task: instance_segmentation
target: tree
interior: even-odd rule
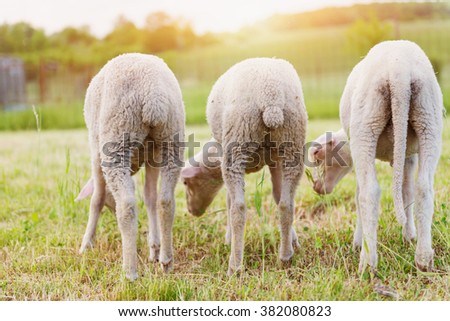
[[[361,55],[365,55],[373,46],[380,42],[385,40],[392,39],[393,35],[393,28],[392,24],[380,21],[375,14],[371,14],[370,18],[365,20],[359,19],[352,24],[349,28],[347,32],[347,38],[351,49]]]
[[[92,44],[97,40],[90,32],[89,27],[85,26],[80,28],[71,27],[67,27],[51,36],[52,44],[55,45],[61,46],[82,45],[87,46]]]
[[[5,24],[0,26],[0,52],[5,53],[25,53],[44,49],[47,45],[47,38],[43,30],[33,28],[30,24],[21,22],[21,23],[12,24],[12,25]]]
[[[168,50],[173,50],[190,47],[197,43],[198,37],[194,32],[191,26],[188,22],[180,20],[176,20],[163,12],[157,12],[151,14],[147,17],[145,27],[143,32],[144,34],[143,44],[145,49],[150,52],[160,52]]]
[[[136,27],[134,23],[130,21],[123,16],[119,16],[116,21],[114,28],[105,38],[105,40],[113,45],[121,48],[127,50],[131,50],[131,48],[137,48],[141,47],[142,41],[142,31]]]

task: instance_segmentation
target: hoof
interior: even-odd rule
[[[159,260],[160,250],[160,246],[158,245],[151,245],[149,251],[149,258],[150,262],[158,262]]]
[[[361,262],[358,269],[358,273],[361,274],[363,274],[368,268],[370,275],[370,277],[377,277],[377,268],[371,266],[366,264],[367,265],[362,265]]]
[[[406,244],[410,244],[414,241],[416,240],[416,230],[414,225],[413,223],[411,224],[406,224],[402,229],[403,240]]]
[[[403,242],[408,245],[412,245],[415,241],[416,239],[415,237],[411,237],[406,235],[403,235]]]
[[[432,272],[433,270],[433,261],[431,261],[427,264],[422,264],[416,261],[415,260],[415,265],[419,271],[424,272]]]
[[[281,260],[281,265],[283,269],[289,269],[292,265],[292,256],[290,259],[286,260]]]
[[[83,254],[87,249],[92,249],[94,246],[94,242],[91,240],[87,240],[89,241],[83,241],[81,246],[79,250],[79,254]]]
[[[281,254],[282,253],[284,253],[280,251],[280,257],[280,261],[284,263],[284,262],[288,262],[292,261],[292,258],[294,254],[294,252],[293,248],[286,251],[289,253],[285,254],[287,253]]]
[[[354,251],[360,251],[362,247],[362,242],[360,240],[354,239],[352,243],[352,247]]]
[[[171,258],[169,261],[163,262],[160,263],[162,271],[165,273],[168,273],[172,271],[173,269],[173,261]]]
[[[130,281],[135,281],[138,277],[138,276],[137,272],[130,272],[126,273],[126,278]]]
[[[422,272],[432,272],[434,267],[433,258],[433,250],[432,252],[420,255],[416,254],[415,260],[415,264],[418,270]]]
[[[371,275],[377,276],[377,268],[376,266],[372,266],[363,260],[360,260],[359,266],[358,270],[359,274],[363,274],[368,269]]]
[[[242,266],[231,268],[233,267],[229,266],[227,274],[230,278],[231,277],[235,275],[239,277],[242,272]]]
[[[365,272],[367,267],[369,267],[370,271],[370,273],[376,273],[377,266],[378,262],[378,256],[376,252],[377,251],[372,251],[370,254],[363,248],[360,253],[360,258],[358,271],[361,274]]]

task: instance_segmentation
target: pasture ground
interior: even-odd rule
[[[148,262],[148,247],[146,242],[147,218],[142,199],[142,173],[138,174],[138,188],[139,230],[138,245],[140,278],[134,282],[127,281],[121,274],[121,240],[115,217],[106,209],[100,220],[95,248],[80,256],[78,251],[87,221],[89,202],[73,203],[81,186],[91,176],[86,130],[0,132],[0,300],[383,300],[392,298],[377,294],[374,290],[375,285],[381,284],[396,292],[400,300],[450,300],[450,121],[446,118],[443,151],[435,179],[435,211],[432,229],[436,271],[432,273],[419,273],[413,264],[415,245],[403,244],[401,229],[395,218],[390,188],[392,170],[387,163],[377,163],[378,177],[382,190],[379,229],[379,278],[371,279],[368,274],[359,275],[357,271],[359,254],[353,251],[351,243],[356,220],[354,197],[355,191],[355,177],[353,172],[339,184],[332,195],[323,197],[315,194],[304,175],[297,191],[295,213],[295,227],[302,245],[296,252],[290,270],[283,269],[277,258],[279,242],[277,212],[272,197],[268,170],[246,176],[246,196],[248,208],[248,221],[246,226],[244,263],[246,271],[237,277],[228,278],[226,273],[230,248],[224,244],[226,220],[225,205],[225,190],[222,190],[203,217],[195,218],[187,214],[183,186],[179,184],[176,191],[177,207],[173,232],[175,260],[173,273],[163,274],[158,265]],[[312,139],[324,131],[339,129],[338,120],[311,120],[308,126],[308,139]],[[207,126],[187,127],[187,134],[194,133],[202,143],[210,137]],[[258,212],[255,204],[261,202]]]

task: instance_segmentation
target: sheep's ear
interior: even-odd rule
[[[196,176],[201,172],[201,168],[199,167],[186,167],[182,169],[181,174],[181,178],[185,179],[192,178]]]
[[[75,202],[77,202],[84,199],[93,194],[94,188],[94,183],[93,178],[91,178],[82,189],[81,191],[75,200]]]
[[[336,144],[336,140],[333,136],[329,138],[328,139],[325,143],[324,143],[319,146],[315,147],[314,148],[312,152],[313,152],[313,156],[314,160],[325,160],[326,156],[326,153],[330,151]]]
[[[335,146],[336,142],[336,140],[334,136],[333,136],[327,140],[326,144],[327,144],[331,147]]]

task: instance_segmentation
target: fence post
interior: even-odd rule
[[[39,64],[39,86],[40,102],[43,103],[45,102],[46,98],[46,65],[44,61],[42,59]]]

